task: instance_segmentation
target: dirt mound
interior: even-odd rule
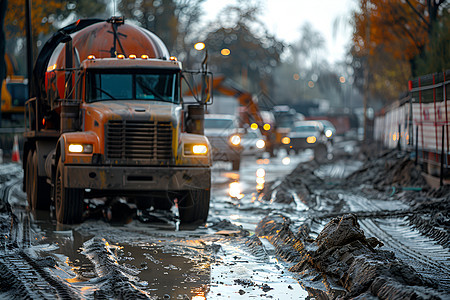
[[[314,171],[318,166],[317,162],[311,160],[311,162],[299,164],[295,169],[278,184],[275,186],[268,186],[263,192],[264,196],[263,199],[267,201],[273,200],[278,203],[284,203],[288,204],[296,201],[295,197],[296,197],[307,206],[311,206],[315,204],[315,200],[313,196],[313,191],[316,186],[322,186],[324,181],[314,174]],[[277,196],[273,199],[269,198],[274,194]]]
[[[308,276],[320,286],[319,281],[324,281],[324,288],[318,289],[329,298],[338,298],[347,299],[355,297],[369,299],[373,297],[397,299],[441,299],[440,295],[434,290],[434,285],[425,279],[412,268],[396,259],[393,252],[375,249],[383,244],[375,238],[367,238],[359,226],[356,216],[349,214],[330,220],[314,241],[305,240],[291,231],[289,218],[280,215],[268,216],[259,223],[256,232],[259,236],[267,238],[275,247],[278,255],[286,261],[295,264],[289,269],[301,277]],[[317,294],[317,289],[313,292]]]
[[[370,183],[376,188],[382,190],[389,186],[412,187],[419,187],[428,188],[426,181],[421,174],[421,168],[414,163],[407,154],[394,150],[385,153],[380,156],[375,158],[371,157],[364,165],[362,168],[351,175],[347,179],[347,184],[352,185],[358,185]]]

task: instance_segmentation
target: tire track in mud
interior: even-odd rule
[[[361,227],[368,235],[376,237],[382,241],[388,249],[394,252],[396,256],[416,269],[421,274],[425,277],[429,278],[438,283],[440,288],[450,290],[450,264],[448,258],[450,256],[449,249],[445,248],[432,239],[422,234],[409,224],[407,216],[411,215],[416,212],[405,210],[381,210],[383,202],[379,204],[364,197],[349,196],[345,199],[351,208],[359,211],[365,210],[368,216],[359,220]],[[385,213],[382,217],[378,215],[379,211]],[[375,215],[369,217],[371,213]]]
[[[409,264],[421,274],[427,278],[431,278],[440,285],[442,289],[450,290],[450,268],[448,260],[449,255],[449,251],[441,246],[435,243],[430,239],[422,235],[409,226],[406,219],[373,220],[367,219],[365,220],[360,220],[361,227],[365,232],[378,238],[384,243],[387,248],[395,253],[397,257]]]
[[[151,297],[147,292],[139,288],[139,279],[137,276],[141,271],[125,266],[119,264],[115,255],[106,241],[98,238],[94,238],[84,243],[84,250],[82,253],[93,263],[97,277],[96,280],[100,284],[100,288],[94,292],[94,299],[157,299]]]
[[[55,266],[55,260],[40,259],[35,257],[31,248],[32,234],[29,215],[25,212],[19,212],[18,216],[12,209],[10,204],[11,196],[17,186],[19,186],[22,180],[18,174],[12,175],[8,174],[7,178],[2,178],[3,185],[1,189],[2,201],[3,207],[1,240],[0,257],[0,276],[2,280],[0,284],[0,296],[24,299],[80,299],[78,293],[70,288],[67,283],[53,275],[47,269]]]

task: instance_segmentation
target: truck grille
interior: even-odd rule
[[[171,122],[153,122],[126,120],[109,120],[106,126],[106,146],[105,148],[106,158],[112,160],[121,160],[126,162],[148,160],[160,164],[168,161],[172,159],[172,126]]]

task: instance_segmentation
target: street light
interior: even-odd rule
[[[203,50],[203,48],[204,50],[206,46],[205,45],[203,42],[198,42],[194,45],[194,49],[198,50],[199,51]]]
[[[221,54],[224,56],[226,56],[230,55],[231,51],[229,49],[225,48],[221,50]]]

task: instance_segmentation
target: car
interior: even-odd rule
[[[205,114],[204,121],[204,133],[211,145],[212,156],[214,161],[227,161],[232,163],[232,170],[239,170],[240,168],[241,155],[243,151],[243,147],[241,143],[241,138],[243,133],[238,126],[238,120],[234,115],[218,114]]]
[[[258,129],[254,130],[250,129],[241,136],[241,144],[243,148],[242,155],[252,155],[261,158],[266,150],[266,143],[265,138]]]
[[[295,151],[293,152],[298,153],[302,150],[307,149],[318,149],[323,150],[324,146],[326,150],[326,142],[327,142],[325,134],[324,127],[321,122],[315,121],[301,121],[295,123],[291,131],[287,135],[282,138],[282,147],[288,152]]]

